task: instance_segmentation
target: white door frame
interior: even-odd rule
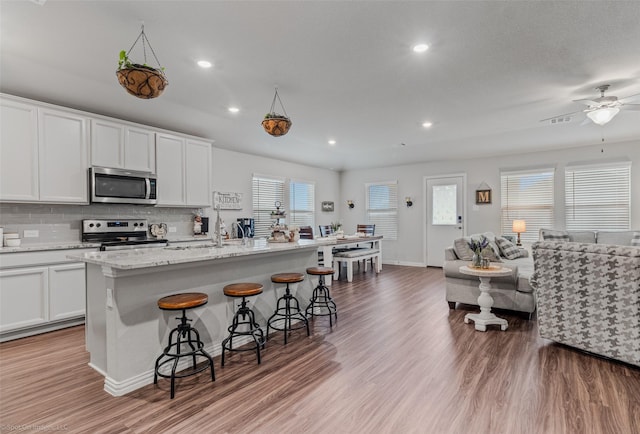
[[[453,177],[462,177],[463,181],[462,204],[463,202],[463,236],[467,236],[467,176],[466,172],[460,172],[458,173],[424,176],[423,179],[423,198],[422,202],[424,202],[422,227],[424,232],[423,241],[423,263],[426,268],[428,263],[427,250],[427,230],[428,208],[430,205],[427,201],[428,194],[427,187],[427,181],[431,179],[437,179]]]

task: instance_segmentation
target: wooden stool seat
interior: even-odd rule
[[[307,274],[314,275],[333,275],[334,273],[334,269],[329,267],[310,267],[306,269]]]
[[[279,273],[271,276],[271,281],[275,283],[295,283],[302,282],[305,278],[304,274],[300,273]]]
[[[208,300],[207,294],[203,293],[182,293],[164,297],[158,300],[157,304],[160,309],[167,310],[183,310],[198,307],[207,304]]]
[[[256,283],[234,283],[225,286],[223,290],[224,294],[231,297],[247,297],[256,295],[261,294],[263,289],[263,285]]]

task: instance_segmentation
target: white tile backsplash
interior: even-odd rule
[[[193,218],[199,208],[168,208],[132,205],[105,205],[101,204],[83,205],[19,204],[6,204],[0,204],[0,227],[4,227],[4,232],[19,232],[23,245],[31,245],[54,242],[81,241],[81,223],[82,219],[101,218],[112,218],[116,219],[133,218],[140,218],[147,219],[149,223],[165,223],[169,226],[174,226],[177,230],[174,236],[192,236],[193,224]],[[39,238],[23,238],[23,230],[39,230]]]

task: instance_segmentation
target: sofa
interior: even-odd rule
[[[518,248],[520,257],[512,259],[507,259],[500,248],[496,244],[496,238],[507,238],[505,237],[497,237],[489,232],[481,234],[476,234],[454,241],[454,245],[445,249],[445,259],[443,267],[446,290],[446,299],[451,309],[455,309],[456,303],[461,303],[478,306],[477,300],[480,294],[478,277],[461,274],[459,268],[470,263],[470,259],[460,254],[459,244],[471,238],[477,239],[484,235],[491,243],[487,250],[493,251],[492,262],[500,261],[500,265],[513,271],[507,277],[491,278],[491,295],[494,300],[493,307],[521,312],[525,313],[529,319],[536,308],[535,294],[529,283],[529,278],[533,271],[533,261],[528,251],[523,248]]]
[[[491,241],[490,248],[494,251],[498,251],[496,255],[502,266],[512,270],[512,274],[506,277],[490,279],[492,287],[491,294],[494,300],[493,307],[526,313],[529,320],[536,309],[536,300],[537,296],[529,281],[534,269],[533,257],[524,250],[521,257],[507,260],[501,247],[495,242],[505,238],[512,240],[509,236],[496,237],[493,233],[488,232],[481,234],[475,234],[465,238],[454,240],[454,245],[445,249],[445,261],[443,267],[446,290],[446,299],[451,309],[455,309],[456,303],[461,303],[478,306],[477,300],[479,293],[479,278],[460,273],[459,268],[470,263],[469,258],[461,258],[459,246],[472,238],[478,238],[483,235]],[[548,229],[539,229],[539,239],[556,242],[572,242],[598,244],[613,244],[623,246],[640,245],[640,231],[564,231]]]
[[[538,307],[538,324],[540,336],[553,341],[606,357],[622,361],[640,367],[640,232],[636,231],[638,246],[557,241],[540,241],[532,244],[532,255],[535,270],[530,280],[537,295]],[[628,234],[599,233],[594,236],[598,242],[617,240],[628,243]]]

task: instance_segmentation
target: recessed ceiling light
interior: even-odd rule
[[[229,112],[233,113],[237,113],[241,110],[237,107],[229,107],[228,110]]]
[[[201,67],[202,68],[209,68],[213,66],[211,62],[204,60],[199,60],[198,62],[197,60],[197,65]]]
[[[331,140],[328,141],[328,144],[333,146],[334,145],[337,143],[336,140],[331,139]]]
[[[422,123],[422,126],[425,128],[429,128],[433,125],[432,122],[426,121]]]
[[[420,44],[418,44],[413,47],[413,51],[417,53],[422,53],[428,50],[430,45],[422,43]]]

